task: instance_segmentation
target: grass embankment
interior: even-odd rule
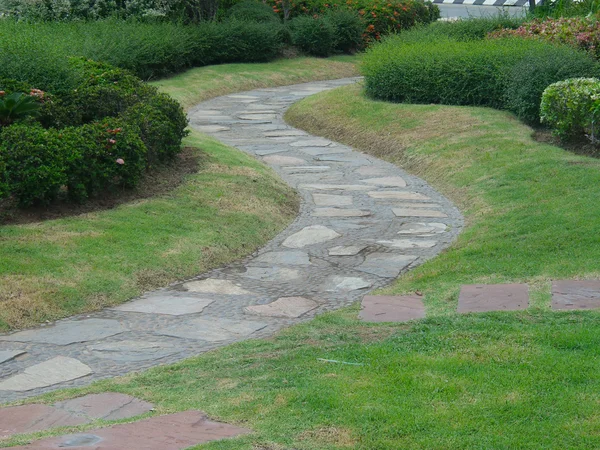
[[[188,176],[183,184],[166,195],[122,205],[115,209],[26,225],[0,226],[0,331],[23,327],[120,303],[143,292],[224,264],[252,252],[273,237],[294,218],[298,201],[294,193],[278,179],[272,171],[255,160],[198,133],[194,134],[185,141],[186,146],[194,147],[201,164],[199,173]],[[162,90],[173,95],[187,107],[216,95],[273,84],[288,84],[315,79],[343,77],[355,74],[354,58],[333,62],[321,59],[303,58],[279,61],[272,64],[247,64],[200,68],[158,83]]]
[[[288,116],[295,124],[394,161],[425,178],[461,205],[468,221],[467,228],[451,249],[401,278],[388,292],[424,291],[429,318],[406,324],[367,324],[357,321],[358,306],[319,317],[308,323],[288,329],[272,339],[242,342],[172,366],[95,384],[85,389],[56,392],[42,398],[48,402],[89,392],[119,391],[156,403],[156,414],[189,409],[202,409],[214,418],[251,427],[256,433],[239,439],[208,444],[196,448],[219,450],[436,449],[600,449],[600,379],[597,372],[600,359],[600,324],[598,312],[551,312],[548,307],[550,277],[594,277],[598,271],[597,221],[600,162],[531,140],[531,130],[506,113],[487,109],[390,104],[368,101],[355,86],[312,97],[293,107]],[[526,281],[532,286],[533,307],[526,311],[464,315],[453,313],[460,283]],[[355,365],[321,362],[317,358],[359,363]],[[26,436],[9,443],[26,442]]]

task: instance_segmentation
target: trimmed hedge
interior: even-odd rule
[[[460,42],[448,39],[434,42],[403,42],[401,36],[390,38],[368,51],[362,66],[367,94],[374,98],[399,102],[486,106],[513,111],[525,121],[539,122],[539,105],[543,90],[550,84],[566,77],[594,76],[599,73],[598,64],[586,54],[563,46],[557,46],[535,41],[511,39]]]
[[[79,202],[114,187],[134,187],[148,167],[171,160],[180,151],[182,138],[186,135],[187,118],[180,105],[174,100],[125,71],[105,64],[79,59],[71,59],[68,66],[83,80],[68,96],[44,96],[42,112],[35,123],[31,117],[0,129],[0,196],[12,196],[22,206],[40,203],[49,203],[63,193],[70,199]],[[24,88],[23,84],[0,80],[0,90]]]

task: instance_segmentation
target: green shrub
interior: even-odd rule
[[[352,53],[362,48],[364,44],[363,33],[365,27],[360,15],[355,12],[345,9],[336,9],[328,12],[325,16],[326,20],[333,26],[334,32],[334,41],[333,46],[335,50],[347,53]]]
[[[541,95],[544,88],[562,74],[569,73],[573,76],[592,76],[597,73],[597,66],[588,55],[566,47],[559,47],[541,42],[515,39],[491,40],[460,42],[447,39],[434,42],[404,42],[401,36],[389,39],[367,52],[362,68],[367,94],[375,98],[399,102],[486,106],[512,110],[527,120],[534,120],[532,111],[538,111]]]
[[[280,53],[283,43],[283,25],[276,23],[267,24],[263,23],[246,23],[235,20],[231,20],[220,23],[205,25],[204,29],[209,35],[209,60],[208,64],[240,62],[265,62],[275,59]]]
[[[229,10],[227,15],[231,19],[248,22],[279,23],[280,19],[270,6],[257,0],[245,0],[236,4]]]
[[[335,35],[335,31],[334,27],[330,21],[323,17],[316,17],[302,16],[295,19],[291,22],[291,31],[292,43],[302,51],[313,56],[325,57],[330,55],[334,51]]]
[[[598,127],[600,99],[600,80],[596,78],[576,78],[557,82],[550,85],[543,92],[540,109],[541,121],[546,124],[559,136],[564,139],[587,136],[594,142],[598,140]]]
[[[414,33],[415,37],[421,36],[421,38],[429,37],[431,39],[436,39],[442,37],[446,37],[455,40],[460,41],[483,40],[489,33],[503,29],[515,29],[519,27],[525,19],[521,17],[517,17],[504,13],[499,13],[492,16],[463,19],[452,21],[434,22],[428,26],[415,29]],[[406,36],[413,33],[411,29],[404,35]]]
[[[543,92],[551,84],[564,79],[576,77],[591,77],[600,75],[597,63],[592,59],[567,47],[559,46],[553,46],[546,51],[538,51],[529,53],[511,68],[507,75],[505,85],[505,108],[515,113],[520,119],[532,124],[540,124],[540,104]]]

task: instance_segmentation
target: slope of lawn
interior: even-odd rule
[[[204,410],[213,418],[252,428],[253,435],[194,447],[213,450],[446,449],[600,449],[600,314],[596,312],[553,312],[548,309],[550,278],[557,277],[587,278],[598,275],[598,235],[600,162],[531,140],[531,130],[506,113],[487,109],[377,103],[364,98],[358,87],[346,87],[306,99],[292,108],[287,116],[295,124],[395,162],[422,176],[461,205],[469,224],[452,248],[399,279],[387,292],[424,291],[429,318],[404,324],[370,324],[357,321],[358,306],[320,316],[314,320],[285,330],[271,339],[247,341],[172,365],[93,384],[85,389],[65,390],[27,401],[51,402],[92,392],[114,391],[132,394],[156,404],[156,414],[191,409]],[[527,281],[532,287],[533,306],[527,311],[462,315],[454,313],[460,283]],[[7,440],[4,445],[16,445],[44,435],[40,433]],[[52,431],[58,434],[103,424]]]

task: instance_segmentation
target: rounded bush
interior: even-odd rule
[[[344,9],[336,9],[327,13],[325,17],[333,27],[334,31],[334,41],[333,46],[335,50],[347,53],[352,53],[362,48],[364,44],[363,34],[364,28],[364,22],[359,14],[350,10]]]
[[[280,19],[270,6],[257,0],[245,0],[232,6],[228,13],[228,18],[247,22],[270,23],[279,23]]]
[[[323,17],[315,17],[304,16],[294,19],[291,23],[291,35],[293,44],[298,47],[301,51],[314,56],[325,57],[330,55],[334,49],[335,29],[331,22]]]

